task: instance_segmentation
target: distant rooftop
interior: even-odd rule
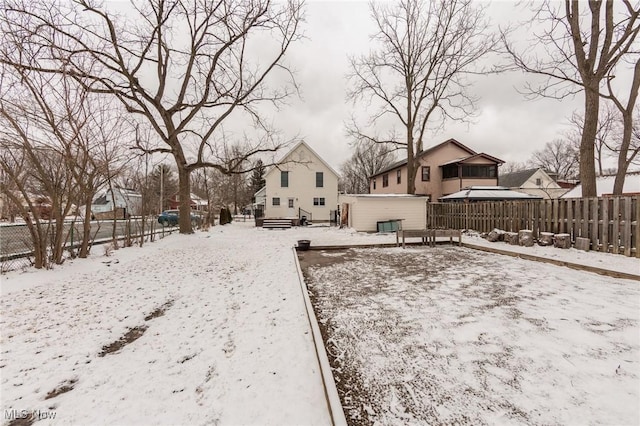
[[[543,199],[542,197],[514,191],[504,186],[473,186],[462,189],[461,191],[440,198],[441,201],[489,201],[512,200]]]

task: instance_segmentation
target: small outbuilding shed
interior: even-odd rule
[[[403,194],[340,194],[338,199],[341,211],[341,225],[349,227],[361,232],[378,232],[378,222],[400,220],[403,229],[426,229],[426,209],[428,197]]]

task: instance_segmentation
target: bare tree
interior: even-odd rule
[[[607,93],[603,96],[612,101],[619,112],[621,117],[622,132],[618,149],[617,173],[614,182],[613,195],[622,195],[627,170],[634,160],[640,150],[640,146],[632,146],[634,123],[634,112],[637,117],[636,104],[640,86],[640,51],[636,49],[633,53],[636,58],[626,103],[612,86],[615,76],[611,72],[607,79]]]
[[[610,157],[614,156],[616,151],[616,123],[619,118],[616,113],[611,107],[610,103],[606,103],[599,113],[597,129],[594,145],[594,158],[597,176],[603,176],[606,170],[605,161]],[[574,112],[569,120],[572,128],[564,134],[574,148],[576,152],[579,152],[583,130],[584,118],[582,114]]]
[[[385,145],[365,140],[355,144],[355,150],[350,159],[343,163],[341,167],[341,177],[340,182],[341,190],[346,193],[355,194],[370,193],[369,177],[390,166],[395,160],[393,148]]]
[[[113,95],[124,104],[128,112],[137,115],[154,129],[161,143],[154,148],[138,147],[152,153],[167,153],[173,156],[178,171],[180,200],[180,233],[192,233],[189,210],[190,173],[198,168],[211,167],[226,173],[236,173],[239,165],[255,154],[277,151],[282,145],[271,137],[257,139],[261,143],[245,146],[239,157],[223,164],[214,160],[219,152],[218,138],[223,124],[232,116],[251,121],[256,128],[270,135],[270,130],[260,114],[258,106],[267,103],[278,105],[293,92],[290,86],[282,85],[270,90],[267,83],[271,76],[281,82],[293,81],[292,75],[283,63],[283,58],[291,43],[298,39],[302,5],[298,0],[290,0],[281,3],[270,0],[153,0],[129,3],[126,15],[106,3],[102,6],[91,0],[75,0],[51,4],[27,3],[20,0],[6,0],[2,19],[3,32],[19,34],[24,42],[51,53],[49,60],[36,62],[17,53],[9,58],[12,63],[44,73],[61,73],[76,80],[92,91]],[[252,55],[259,56],[259,60],[251,61]]]
[[[349,132],[357,139],[366,139],[378,143],[388,143],[406,151],[408,172],[407,193],[415,194],[415,178],[417,170],[416,154],[423,150],[429,125],[441,124],[447,119],[462,120],[469,116],[473,109],[475,100],[467,91],[469,83],[466,79],[479,59],[492,50],[495,44],[495,38],[487,32],[488,24],[485,20],[483,6],[473,6],[471,0],[441,0],[425,2],[420,0],[400,0],[399,3],[371,3],[371,14],[377,26],[377,33],[373,36],[374,50],[367,55],[351,59],[352,73],[349,79],[354,86],[348,96],[355,101],[364,99],[373,103],[378,109],[372,113],[368,126],[373,126],[388,116],[400,124],[401,130],[398,138],[393,132],[389,137],[380,137],[374,133],[362,131],[355,121]]]
[[[513,173],[525,170],[530,167],[529,166],[526,162],[507,162],[500,166],[500,175]]]
[[[63,249],[67,234],[64,227],[64,219],[72,208],[75,186],[69,164],[74,158],[67,155],[67,148],[76,142],[72,124],[73,117],[68,113],[81,103],[71,90],[63,85],[57,76],[45,76],[13,69],[3,68],[0,83],[0,165],[7,180],[2,190],[26,222],[34,247],[34,267],[47,268],[51,262],[59,264],[63,262]]]
[[[578,173],[578,153],[570,141],[561,139],[556,139],[551,142],[548,142],[542,150],[534,152],[533,156],[530,162],[537,167],[540,167],[557,175],[559,179],[573,179]]]
[[[75,110],[68,109],[69,124],[74,136],[72,143],[64,144],[65,156],[68,160],[67,166],[74,179],[77,202],[85,207],[81,216],[83,224],[82,237],[77,257],[83,258],[87,257],[90,251],[91,235],[92,202],[98,191],[104,184],[112,182],[121,172],[130,158],[126,156],[126,152],[123,141],[127,134],[133,133],[133,129],[129,127],[119,106],[103,95],[93,95],[84,90],[79,88],[80,106]],[[112,236],[115,245],[116,225],[112,224]],[[61,83],[66,85],[74,81],[67,79]]]
[[[532,23],[537,24],[537,28],[543,28],[542,32],[534,34],[533,45],[541,49],[531,49],[531,43],[519,53],[507,40],[507,35],[503,33],[504,44],[516,68],[545,77],[543,83],[537,86],[529,85],[526,91],[532,95],[560,99],[580,92],[584,92],[584,117],[580,145],[580,178],[583,196],[596,196],[594,157],[594,147],[597,131],[601,92],[605,79],[612,74],[625,56],[631,51],[640,30],[640,9],[629,0],[593,0],[586,2],[586,7],[578,0],[566,0],[562,3],[546,0],[541,3],[535,3],[535,16]]]

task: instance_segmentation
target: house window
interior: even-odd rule
[[[278,197],[273,197],[272,200],[272,205],[275,206],[280,206],[280,198]]]
[[[375,191],[376,187],[376,179],[373,179],[373,188]]]
[[[462,165],[462,177],[469,178],[495,178],[497,175],[497,165]]]
[[[389,176],[388,174],[384,174],[382,177],[382,183],[383,187],[388,187],[389,183]]]
[[[294,206],[294,200],[293,198],[289,198],[288,201],[288,208],[293,208]]]
[[[323,183],[323,172],[316,172],[316,186],[317,188],[321,188],[324,186]]]
[[[401,170],[398,170],[397,173],[397,184],[401,184]]]
[[[287,171],[281,171],[281,187],[288,187],[289,185],[289,172]]]
[[[421,169],[421,175],[422,175],[421,179],[423,182],[427,182],[430,181],[430,166],[422,166]]]
[[[314,197],[313,201],[313,205],[316,206],[324,206],[325,204],[325,198],[323,197]]]
[[[458,177],[458,167],[455,163],[451,165],[444,165],[442,171],[443,179],[446,179]]]
[[[536,186],[540,186],[542,185],[542,181],[541,178],[536,178]]]

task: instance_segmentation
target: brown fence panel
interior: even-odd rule
[[[578,237],[589,238],[593,250],[640,257],[637,246],[640,239],[640,196],[632,197],[613,197],[487,202],[465,203],[429,203],[427,210],[427,224],[431,228],[471,229],[484,233],[496,228],[512,232],[527,229],[532,230],[536,238],[541,232],[568,233],[574,241]]]

